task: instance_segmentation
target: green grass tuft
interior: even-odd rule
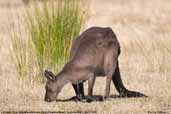
[[[80,7],[80,3],[76,0],[60,0],[56,2],[52,0],[48,2],[46,1],[42,3],[34,2],[32,7],[27,9],[23,15],[25,24],[24,28],[28,37],[24,38],[23,39],[23,35],[19,34],[13,34],[12,37],[12,43],[13,51],[13,55],[16,65],[17,70],[20,77],[24,77],[24,76],[32,74],[31,72],[34,72],[33,68],[39,70],[34,71],[39,75],[43,73],[44,68],[56,69],[57,65],[61,64],[68,59],[72,41],[79,33],[84,23],[85,15],[82,11],[83,11]],[[20,28],[19,32],[23,31]],[[20,21],[19,24],[21,25]]]

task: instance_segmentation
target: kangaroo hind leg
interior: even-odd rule
[[[112,76],[116,68],[117,64],[118,54],[117,47],[114,45],[113,44],[114,48],[109,49],[108,52],[107,51],[104,59],[104,67],[106,78],[106,86],[105,90],[104,99],[108,98],[109,96],[110,90],[110,86],[112,78]]]

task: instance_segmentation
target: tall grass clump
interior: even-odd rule
[[[23,14],[25,24],[24,29],[26,33],[26,35],[25,36],[18,34],[20,35],[13,34],[12,39],[13,55],[16,65],[15,65],[18,70],[17,71],[20,77],[29,76],[33,76],[32,72],[35,70],[36,73],[33,75],[42,74],[45,67],[46,68],[54,69],[62,63],[68,59],[72,41],[79,33],[83,25],[84,21],[85,14],[81,11],[83,11],[80,7],[80,3],[76,0],[61,0],[55,1],[51,0],[50,2],[46,1],[42,3],[34,2],[33,5],[29,8],[25,10],[24,15]],[[19,32],[23,31],[20,28]]]
[[[53,65],[57,64],[59,61],[68,59],[70,47],[71,47],[71,43],[73,38],[78,35],[79,31],[80,31],[83,20],[83,15],[81,15],[79,9],[80,11],[79,5],[77,0],[59,0],[57,4],[53,1],[51,1],[51,3],[44,2],[42,10],[37,3],[35,3],[33,11],[33,13],[28,11],[26,17],[27,21],[28,31],[34,44],[36,51],[40,68],[42,69],[46,64]]]

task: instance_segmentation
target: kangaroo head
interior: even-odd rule
[[[51,71],[45,70],[44,75],[47,79],[46,85],[45,88],[46,93],[45,94],[45,99],[44,100],[48,102],[55,101],[57,96],[59,92],[58,82],[56,77]]]

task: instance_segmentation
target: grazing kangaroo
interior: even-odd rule
[[[92,94],[94,83],[96,76],[106,76],[106,86],[105,91],[104,98],[108,98],[109,97],[110,87],[111,80],[112,80],[117,90],[120,94],[122,96],[132,97],[141,96],[146,96],[143,94],[138,92],[132,91],[127,90],[124,86],[121,80],[118,61],[118,57],[120,53],[120,46],[118,41],[115,35],[112,30],[113,29],[107,28],[93,27],[88,29],[84,32],[77,38],[74,40],[73,45],[71,51],[71,56],[69,60],[65,65],[62,70],[62,71],[55,75],[51,72],[46,70],[45,75],[47,79],[46,88],[45,101],[49,101],[48,102],[56,100],[56,98],[63,86],[69,82],[73,84],[74,89],[79,100],[80,98],[81,100],[84,95],[83,86],[83,82],[87,80],[89,81],[88,84],[88,95],[92,97]]]
[[[147,96],[139,92],[133,91],[131,91],[125,88],[121,79],[119,65],[118,58],[117,60],[117,64],[114,74],[113,72],[112,80],[115,87],[118,92],[119,92],[121,98],[122,97],[145,97]],[[77,84],[72,84],[75,91],[76,97],[72,97],[76,100],[79,101],[83,99],[84,99],[84,89],[83,82],[81,82]],[[80,40],[86,37],[83,37],[79,36],[79,37],[74,39],[72,45],[71,51],[70,54],[70,58],[75,55],[77,48],[79,48],[79,46],[82,42]],[[87,30],[83,33],[82,34],[82,35],[87,34],[96,34],[101,31],[104,31],[104,29],[109,29],[111,28],[105,28],[93,27]],[[113,33],[112,28],[111,31],[114,37],[115,38],[117,39],[116,35]],[[120,54],[120,49],[119,47],[118,53]],[[93,82],[95,80],[94,78]],[[89,93],[90,89],[88,92]],[[89,83],[91,83],[90,81]]]

